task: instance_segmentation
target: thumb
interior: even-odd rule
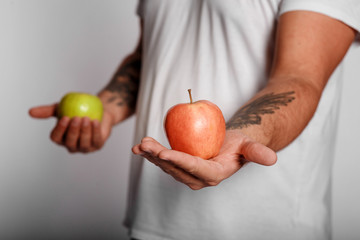
[[[253,141],[249,141],[244,144],[242,148],[242,153],[244,156],[246,160],[257,163],[263,165],[269,166],[275,164],[277,160],[277,156],[275,152],[271,149],[260,143]]]
[[[110,114],[105,110],[103,114],[103,117],[100,124],[101,124],[101,134],[105,140],[109,137],[113,126],[113,122],[112,115]]]
[[[51,105],[46,105],[42,106],[34,107],[29,110],[29,115],[34,118],[47,118],[56,116],[56,110],[57,104],[53,104]]]

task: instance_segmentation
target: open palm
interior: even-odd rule
[[[100,122],[96,120],[91,121],[89,118],[85,117],[81,118],[77,117],[71,119],[65,116],[58,120],[50,135],[52,141],[66,148],[71,153],[79,152],[86,153],[95,151],[101,149],[110,134],[112,126],[110,114],[104,110],[104,115],[102,121]],[[31,117],[39,119],[44,119],[52,117],[56,117],[56,112],[57,104],[50,105],[47,105],[30,108],[29,113]]]
[[[140,144],[135,145],[132,150],[134,154],[141,155],[154,164],[173,177],[178,181],[183,183],[195,190],[210,186],[215,186],[225,179],[229,177],[239,170],[246,162],[252,162],[268,166],[273,165],[277,159],[276,153],[269,148],[259,143],[254,141],[237,130],[227,131],[225,140],[219,154],[215,157],[209,160],[205,160],[199,157],[193,156],[186,153],[168,149],[160,144],[155,139],[148,137],[143,138]]]

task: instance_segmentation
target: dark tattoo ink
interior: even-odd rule
[[[261,116],[267,114],[272,114],[282,106],[286,106],[296,98],[292,95],[296,92],[292,91],[290,92],[280,93],[278,94],[270,93],[256,99],[243,107],[236,112],[226,125],[226,129],[239,129],[247,127],[251,125],[261,125]]]
[[[113,102],[118,98],[114,96],[113,96],[106,101],[109,103]]]
[[[125,61],[115,74],[109,84],[104,89],[111,92],[115,95],[108,99],[108,103],[114,102],[117,106],[121,106],[125,105],[132,109],[135,109],[138,91],[140,81],[141,61],[141,53],[137,51],[137,53],[125,60]]]

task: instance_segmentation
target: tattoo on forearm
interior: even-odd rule
[[[256,99],[238,110],[235,114],[229,121],[226,125],[226,129],[239,129],[247,127],[251,125],[260,125],[262,120],[261,116],[267,114],[272,114],[282,106],[286,106],[295,99],[294,94],[294,90],[289,92],[280,93],[278,94],[270,93]]]
[[[141,54],[142,53],[138,52],[127,59],[123,63],[115,74],[110,82],[104,89],[111,92],[115,94],[107,100],[109,103],[114,102],[119,106],[123,106],[125,105],[131,109],[135,109],[140,79],[141,63]]]

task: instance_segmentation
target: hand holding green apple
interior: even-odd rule
[[[57,117],[58,121],[52,131],[50,137],[52,141],[67,148],[71,152],[90,152],[98,150],[102,147],[109,136],[112,128],[111,113],[104,111],[102,102],[98,97],[90,94],[73,92],[65,95],[60,102],[55,104],[35,107],[30,109],[29,114],[34,118],[44,118]]]

